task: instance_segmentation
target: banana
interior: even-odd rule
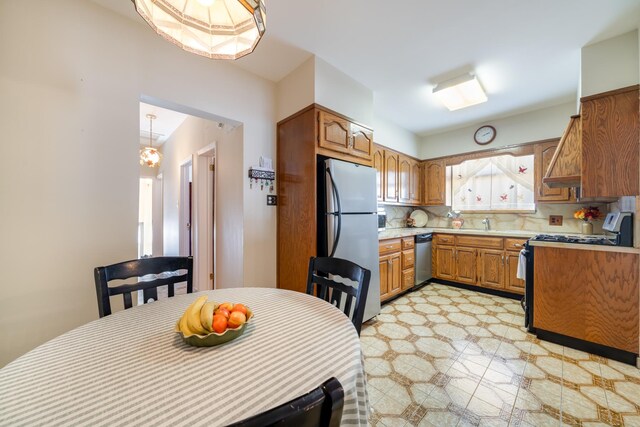
[[[209,332],[213,332],[212,328],[213,314],[215,310],[218,305],[215,301],[207,301],[202,307],[200,313],[200,319],[202,326]]]
[[[198,298],[193,304],[189,306],[185,313],[186,321],[188,328],[193,334],[203,335],[209,333],[203,326],[200,318],[200,314],[202,306],[207,302],[208,297],[204,295]]]

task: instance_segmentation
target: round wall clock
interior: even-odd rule
[[[488,125],[484,125],[477,129],[474,135],[474,139],[477,144],[481,145],[485,145],[491,143],[495,139],[496,135],[496,129],[492,126]]]

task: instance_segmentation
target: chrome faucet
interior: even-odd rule
[[[490,229],[490,219],[487,217],[486,216],[484,220],[482,220],[482,224],[484,225],[484,229],[485,231],[489,231]]]

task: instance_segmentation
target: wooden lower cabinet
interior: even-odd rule
[[[505,260],[504,251],[500,250],[491,250],[483,249],[479,251],[479,285],[482,286],[496,288],[504,288],[504,262]]]
[[[433,261],[432,266],[435,278],[471,285],[507,291],[512,293],[524,294],[524,281],[516,278],[519,250],[528,239],[516,238],[488,237],[480,237],[473,235],[441,235],[435,234],[432,252]]]
[[[477,250],[474,248],[456,248],[455,252],[456,276],[455,280],[462,283],[469,284],[475,284],[477,277]]]
[[[447,280],[455,280],[456,275],[455,266],[455,257],[454,259],[455,248],[451,246],[433,246],[433,256],[435,267],[434,271],[435,273],[435,277]]]
[[[414,237],[397,238],[382,240],[379,243],[380,294],[381,301],[384,301],[412,287],[415,281],[415,269],[414,260],[415,258]]]
[[[380,296],[381,300],[385,300],[393,296],[401,291],[401,253],[392,253],[387,255],[381,255],[379,259],[380,279]]]
[[[591,342],[637,354],[639,350],[639,257],[638,253],[629,253],[536,246],[534,261],[534,311],[533,326],[539,329]]]
[[[505,268],[505,290],[516,293],[524,294],[525,285],[525,281],[517,278],[517,271],[519,260],[519,251],[506,251]]]

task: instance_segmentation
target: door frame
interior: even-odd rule
[[[190,197],[189,192],[189,184],[192,180],[193,174],[193,155],[180,163],[180,173],[179,216],[179,256],[189,256],[189,235],[192,230],[192,225],[189,220],[189,201]],[[190,178],[190,168],[191,170],[191,181]],[[193,239],[190,240],[193,244]]]
[[[215,289],[216,263],[215,249],[216,235],[215,231],[216,219],[216,199],[215,195],[216,179],[216,141],[197,151],[194,155],[193,186],[193,222],[192,226],[193,238],[194,276],[194,288],[196,283],[198,291]],[[213,164],[213,171],[209,168]]]

